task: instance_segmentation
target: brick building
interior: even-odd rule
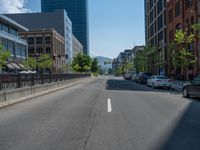
[[[37,55],[47,54],[54,58],[54,62],[52,72],[55,73],[59,73],[63,72],[63,68],[66,63],[65,46],[65,41],[63,37],[57,32],[53,29],[37,29],[35,30],[31,30],[27,32],[20,32],[20,36],[28,41],[28,55],[31,57],[35,57],[37,53]]]
[[[191,29],[191,25],[198,23],[200,23],[200,8],[198,8],[200,5],[200,1],[198,0],[167,0],[167,45],[169,45],[174,39],[176,30],[182,29],[183,30],[188,32],[189,33],[194,31]],[[190,45],[188,45],[188,49],[194,53],[198,60],[198,61],[193,67],[189,67],[189,72],[190,76],[194,76],[200,73],[199,63],[199,49],[200,49],[198,40],[195,40],[197,41]],[[167,74],[170,76],[174,75],[174,74],[182,76],[184,75],[185,70],[180,68],[174,68],[172,64],[171,52],[169,49],[167,52]]]

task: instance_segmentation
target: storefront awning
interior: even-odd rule
[[[7,67],[11,70],[15,70],[15,67],[11,64],[6,64]]]
[[[25,67],[23,64],[19,63],[17,63],[18,67],[19,65],[21,69],[24,69]]]
[[[21,70],[20,66],[19,66],[15,63],[10,63],[16,68],[14,69]]]

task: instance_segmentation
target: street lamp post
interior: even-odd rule
[[[39,71],[39,65],[38,67],[39,60],[39,56],[41,56],[37,53],[35,54],[36,60],[36,72],[38,75]]]

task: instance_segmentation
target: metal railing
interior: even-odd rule
[[[67,80],[77,79],[79,78],[83,78],[91,76],[90,74],[0,74],[0,91],[6,89],[12,89],[25,87],[30,86],[34,86],[34,85],[50,83],[55,82]]]

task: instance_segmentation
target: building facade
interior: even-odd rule
[[[89,41],[88,16],[88,0],[41,0],[42,13],[43,12],[52,12],[55,10],[61,9],[65,9],[69,16],[73,24],[73,33],[83,45],[84,53],[85,54],[89,55],[90,54],[89,49]]]
[[[8,62],[6,70],[8,71],[12,71],[23,70],[23,65],[20,63],[27,58],[27,48],[28,46],[27,41],[21,38],[20,38],[18,33],[22,31],[28,31],[28,29],[23,26],[19,24],[13,20],[3,15],[0,15],[0,43],[2,46],[3,50],[7,50],[10,51],[11,55],[11,56],[8,60]]]
[[[193,29],[191,27],[193,24],[200,23],[200,19],[199,21],[200,15],[200,1],[198,0],[168,0],[167,3],[167,44],[169,45],[174,41],[175,35],[176,30],[180,29],[188,33],[194,33]],[[195,76],[199,74],[200,72],[199,63],[200,65],[200,59],[199,51],[200,47],[199,43],[199,39],[196,39],[194,43],[187,46],[187,49],[195,55],[197,59],[197,63],[192,66],[189,67],[189,75],[191,76]],[[174,68],[172,64],[171,51],[169,50],[167,54],[167,59],[168,69],[167,71],[168,75],[173,76],[174,74],[182,76],[184,76],[185,72],[186,71],[182,68]]]
[[[53,12],[43,13],[32,13],[14,14],[7,14],[7,16],[18,22],[26,27],[31,30],[46,28],[53,28],[60,34],[64,37],[65,41],[65,52],[67,60],[67,62],[71,62],[73,58],[72,43],[72,23],[67,14],[65,10],[57,10]]]
[[[156,47],[156,51],[154,55],[150,57],[149,66],[150,70],[148,70],[154,74],[166,74],[167,67],[166,60],[166,51],[167,53],[166,40],[166,1],[168,0],[145,0],[145,20],[146,40],[146,45],[154,47]]]
[[[73,35],[72,34],[72,39],[73,43],[72,41],[73,56],[74,58],[77,54],[82,53],[83,53],[83,46],[77,38]]]
[[[51,69],[51,72],[56,73],[61,73],[64,71],[64,67],[66,63],[65,50],[65,41],[63,36],[62,36],[57,32],[53,29],[38,29],[36,30],[31,30],[27,32],[20,32],[20,36],[24,39],[28,41],[28,51],[29,57],[33,57],[40,56],[44,54],[46,54],[53,58],[54,58],[53,69]]]

